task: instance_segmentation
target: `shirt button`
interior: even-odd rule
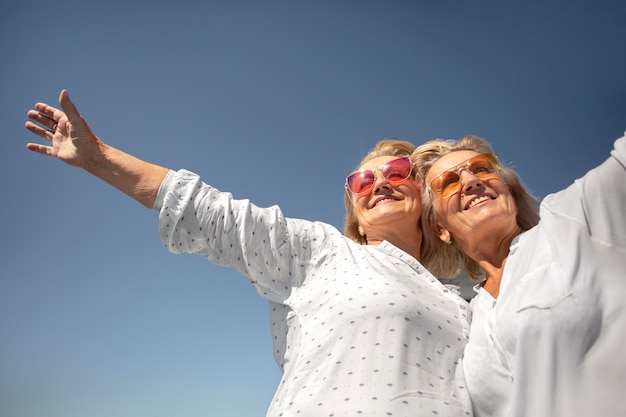
[[[446,288],[444,288],[443,291],[445,293],[449,292],[450,291]]]

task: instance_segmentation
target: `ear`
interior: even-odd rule
[[[365,236],[365,233],[362,227],[359,224],[358,229],[358,231],[360,235],[361,236]]]
[[[443,241],[444,243],[449,244],[451,243],[451,235],[449,231],[441,226],[441,225],[438,224],[432,228],[435,235],[439,237],[439,239]]]

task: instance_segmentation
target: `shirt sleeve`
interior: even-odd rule
[[[599,166],[591,170],[584,176],[562,192],[546,197],[544,207],[585,225],[591,237],[601,242],[608,244],[626,245],[626,223],[625,218],[626,196],[626,135],[616,140],[610,157]]]
[[[259,294],[272,301],[281,302],[285,300],[294,286],[302,285],[309,270],[333,254],[333,237],[339,233],[336,229],[323,223],[285,218],[278,207],[260,208],[246,200],[235,200],[230,193],[220,191],[202,182],[198,175],[185,170],[169,173],[160,189],[155,206],[159,211],[159,233],[164,246],[173,253],[188,253],[205,255],[212,264],[232,267],[240,272],[254,284]]]
[[[176,171],[170,170],[166,176],[161,184],[156,197],[153,207],[154,210],[159,211],[161,210],[165,196],[174,176]]]

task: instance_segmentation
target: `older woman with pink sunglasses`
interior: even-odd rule
[[[464,360],[467,381],[476,416],[536,417],[547,416],[626,416],[626,357],[623,352],[626,330],[626,137],[618,138],[608,159],[564,190],[548,196],[538,206],[535,199],[524,187],[515,172],[499,163],[488,143],[473,135],[459,140],[433,140],[417,148],[412,157],[425,181],[429,199],[424,220],[433,233],[425,233],[425,241],[434,240],[422,254],[422,261],[437,276],[453,276],[460,268],[481,283],[476,286],[477,295],[472,299],[473,318]]]
[[[28,143],[29,149],[83,169],[117,188],[144,205],[159,211],[159,232],[164,245],[172,252],[205,255],[210,262],[235,268],[253,284],[258,293],[270,302],[275,357],[284,375],[268,411],[267,416],[431,416],[471,416],[471,406],[465,386],[461,356],[469,334],[468,307],[466,301],[432,276],[419,262],[422,245],[421,220],[422,186],[415,181],[415,171],[409,157],[414,148],[410,143],[393,140],[382,141],[363,161],[359,169],[346,179],[347,237],[328,224],[284,217],[278,207],[260,208],[245,200],[239,200],[202,182],[198,175],[185,170],[176,172],[141,160],[109,146],[95,136],[70,100],[65,90],[58,99],[63,110],[39,102],[28,114],[27,129],[51,143],[47,145]]]

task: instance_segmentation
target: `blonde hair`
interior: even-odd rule
[[[359,167],[368,161],[375,158],[384,156],[410,157],[412,153],[415,149],[415,145],[409,142],[395,139],[385,139],[378,142],[375,146],[360,162]],[[344,234],[351,239],[360,244],[367,244],[367,237],[360,234],[358,228],[358,221],[354,205],[354,194],[346,188],[344,196],[344,203],[346,210],[346,216],[344,224]],[[411,175],[413,179],[415,174],[412,169]]]
[[[479,281],[483,278],[484,272],[476,262],[464,253],[454,240],[450,245],[442,242],[436,234],[434,228],[437,223],[436,215],[429,193],[425,191],[423,200],[422,225],[424,231],[421,256],[421,261],[428,270],[439,278],[450,278],[458,274],[460,270],[465,271],[473,281]],[[494,153],[491,145],[485,140],[477,136],[469,135],[459,140],[453,140],[435,139],[427,142],[415,149],[411,157],[416,166],[420,176],[424,181],[432,165],[443,156],[452,152],[466,150],[482,153]],[[500,176],[511,191],[518,210],[516,221],[521,230],[525,231],[536,225],[539,221],[539,200],[529,192],[517,174],[512,169],[500,164]]]

